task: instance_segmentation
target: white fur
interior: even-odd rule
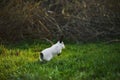
[[[50,47],[45,49],[42,51],[41,52],[43,55],[43,60],[48,61],[49,61],[55,56],[61,53],[62,51],[63,48],[64,50],[65,46],[63,42],[60,43],[58,40],[58,42]],[[42,61],[41,58],[40,61]]]

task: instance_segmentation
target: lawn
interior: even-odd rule
[[[36,41],[30,42],[24,42],[26,41],[18,43],[12,44],[1,44],[0,47],[0,80],[120,80],[120,43],[114,43],[106,44],[102,42],[94,43],[79,43],[81,44],[66,43],[66,50],[65,48],[60,56],[57,56],[52,59],[52,60],[44,64],[39,62],[39,52],[45,48],[49,47],[51,45],[48,43]]]

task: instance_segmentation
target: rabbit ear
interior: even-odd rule
[[[65,36],[61,35],[59,40],[61,44],[62,40],[63,42],[63,37]]]

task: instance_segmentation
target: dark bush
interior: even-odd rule
[[[13,41],[25,39],[41,39],[45,38],[52,39],[58,37],[58,35],[63,34],[65,35],[66,40],[81,41],[106,40],[117,39],[119,39],[120,33],[120,9],[119,11],[120,6],[120,2],[119,0],[113,1],[115,0],[104,0],[106,1],[100,0],[4,0],[0,1],[0,40],[9,40]]]

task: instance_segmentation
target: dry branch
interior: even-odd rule
[[[120,42],[120,40],[119,39],[116,39],[112,40],[105,42],[107,44],[115,42]]]
[[[42,38],[48,42],[52,45],[54,44],[52,41],[47,38]]]

